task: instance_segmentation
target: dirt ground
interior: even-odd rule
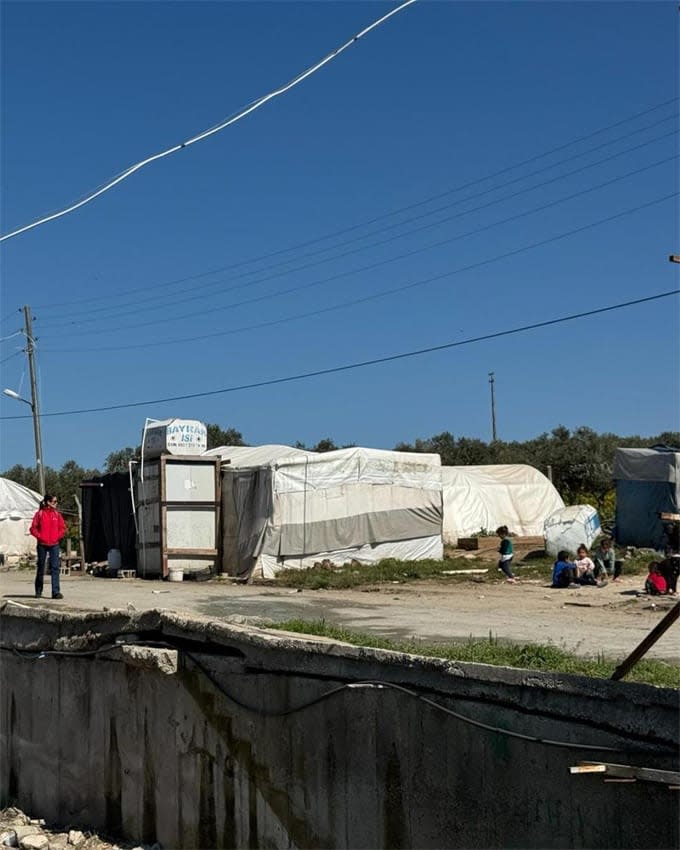
[[[381,584],[348,590],[298,590],[275,586],[242,585],[223,580],[204,582],[166,582],[135,579],[106,579],[76,574],[62,579],[63,600],[50,600],[48,591],[40,601],[33,597],[33,574],[29,571],[9,571],[0,574],[0,597],[14,604],[72,610],[114,608],[140,610],[163,608],[237,623],[259,625],[296,618],[309,620],[324,619],[327,623],[398,640],[415,638],[430,642],[445,642],[491,635],[516,642],[552,643],[583,656],[603,655],[620,661],[642,640],[676,601],[673,597],[652,598],[641,595],[643,576],[623,576],[622,581],[604,586],[553,591],[546,579],[522,578],[522,568],[515,569],[521,581],[515,586],[497,580],[494,547],[487,552],[466,553],[488,558],[488,573],[461,579]],[[680,628],[677,622],[649,652],[648,657],[680,662]],[[471,561],[471,568],[480,568],[480,563]]]

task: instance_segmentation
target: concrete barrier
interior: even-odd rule
[[[16,804],[61,825],[80,826],[131,840],[158,841],[166,848],[308,847],[313,848],[567,848],[670,848],[678,845],[677,793],[662,782],[604,782],[602,774],[570,775],[569,768],[582,760],[612,762],[667,771],[677,770],[678,693],[648,686],[445,661],[355,647],[158,611],[83,613],[50,612],[6,604],[0,614],[3,684],[0,706],[0,805]]]

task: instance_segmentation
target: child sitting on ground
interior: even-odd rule
[[[585,545],[581,544],[577,550],[577,556],[574,564],[576,572],[575,582],[585,585],[597,585],[598,583],[595,577],[595,567],[594,563],[588,555],[588,551]],[[603,584],[607,583],[605,578]]]
[[[561,550],[557,556],[557,560],[554,565],[552,576],[552,588],[568,588],[570,584],[576,580],[576,568],[575,564],[569,561],[569,553],[565,550]]]
[[[660,570],[660,566],[658,562],[654,561],[649,564],[649,573],[645,582],[645,592],[651,595],[661,595],[666,593],[667,588],[666,581]]]

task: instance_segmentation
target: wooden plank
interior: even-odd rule
[[[633,766],[598,762],[579,762],[579,766],[603,768],[608,777],[626,779],[634,779],[671,785],[680,784],[680,772]]]
[[[573,774],[600,773],[604,773],[608,770],[605,764],[580,764],[577,766],[571,766],[569,770]]]
[[[188,558],[197,557],[215,557],[217,554],[217,549],[203,549],[175,548],[165,549],[165,554],[169,556],[183,556]]]

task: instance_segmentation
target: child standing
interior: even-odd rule
[[[506,580],[510,583],[517,583],[517,580],[513,573],[511,568],[513,557],[513,546],[507,526],[501,526],[496,530],[496,534],[501,538],[499,549],[500,559],[498,563],[498,568],[506,575]]]

